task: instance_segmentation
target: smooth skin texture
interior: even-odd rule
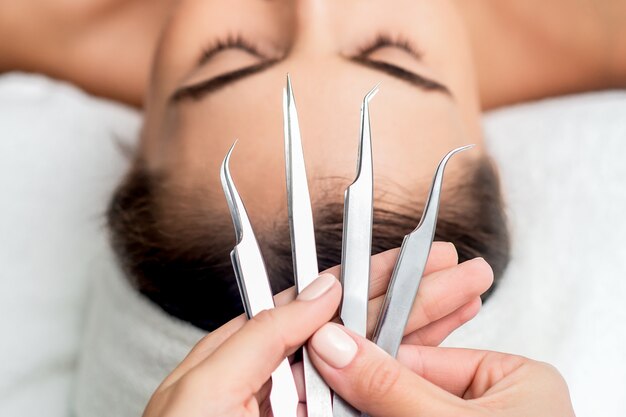
[[[454,0],[454,5],[458,7],[466,24],[474,53],[483,108],[490,108],[521,101],[585,90],[626,86],[626,3],[621,0],[553,0],[548,3],[542,0]],[[11,42],[0,42],[0,71],[18,70],[40,72],[72,82],[92,93],[141,106],[149,83],[151,61],[163,26],[178,0],[90,0],[80,1],[40,0],[23,0],[0,2],[0,39],[11,39]],[[388,0],[386,14],[398,13],[398,7]],[[222,7],[236,7],[226,0]],[[493,56],[504,56],[494,61]]]
[[[0,44],[0,71],[18,70],[35,71],[71,81],[92,92],[145,107],[145,118],[140,153],[152,170],[165,173],[175,190],[199,190],[216,202],[210,208],[216,216],[228,217],[216,175],[221,159],[236,137],[242,144],[231,162],[254,225],[263,224],[285,210],[280,94],[287,71],[292,74],[303,136],[314,199],[320,200],[329,178],[340,178],[335,189],[344,189],[354,175],[361,98],[373,85],[382,81],[381,92],[372,103],[372,121],[377,189],[386,189],[381,207],[397,207],[405,194],[422,195],[436,163],[449,149],[470,143],[478,144],[476,150],[463,156],[450,168],[447,183],[453,183],[464,158],[477,157],[482,150],[481,110],[547,96],[626,85],[626,3],[622,0],[556,0],[552,1],[486,0],[395,0],[391,1],[271,0],[94,0],[79,2],[48,0],[26,0],[0,3],[0,39],[12,39]],[[445,85],[454,97],[418,90],[399,78],[349,61],[382,33],[395,43],[370,51],[368,59],[418,73]],[[200,99],[174,103],[170,99],[177,89],[272,60],[279,62]],[[199,65],[203,52],[228,38],[241,37],[258,53],[236,46],[222,49]],[[168,195],[164,204],[181,199],[176,195]],[[257,187],[259,177],[263,177],[266,187]],[[340,203],[341,193],[337,193],[334,202]]]
[[[338,324],[327,324],[315,333],[309,344],[312,361],[333,390],[356,407],[374,417],[487,417],[573,417],[574,413],[566,383],[556,369],[549,365],[518,356],[486,351],[407,345],[402,346],[396,361],[368,340],[358,336]]]
[[[317,298],[309,300],[294,299],[295,290],[291,289],[276,296],[277,307],[259,314],[249,321],[243,316],[237,317],[201,340],[181,363],[163,382],[154,394],[144,413],[144,417],[187,416],[250,416],[265,415],[269,408],[267,398],[270,388],[268,381],[272,372],[282,359],[292,354],[310,338],[318,329],[331,320],[337,321],[337,311],[341,297],[341,285],[335,279],[322,295],[317,287]],[[437,345],[455,329],[476,315],[480,307],[480,294],[488,289],[493,279],[491,270],[484,260],[476,259],[457,265],[456,252],[451,244],[436,242],[433,246],[421,288],[421,296],[417,299],[405,332],[405,344],[409,346],[417,341]],[[398,253],[396,249],[372,257],[371,305],[380,304]],[[300,415],[304,416],[306,398],[303,385],[301,364],[292,364],[301,402]],[[440,294],[456,293],[448,301],[440,304]],[[338,266],[324,272],[335,276],[340,271]],[[374,323],[370,319],[368,332],[372,332]]]

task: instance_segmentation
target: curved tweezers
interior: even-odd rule
[[[231,155],[237,143],[237,139],[235,141],[229,150],[221,166],[220,175],[222,185],[236,233],[236,246],[242,241],[245,229],[249,234],[252,229],[245,208],[236,188],[229,169]],[[245,214],[242,217],[241,213]]]
[[[396,356],[414,302],[430,251],[435,232],[444,172],[447,163],[452,156],[462,151],[472,148],[475,145],[469,145],[452,150],[442,159],[437,168],[423,214],[419,224],[411,233],[405,236],[402,244],[400,253],[393,271],[384,302],[379,315],[372,339],[376,344],[392,356]]]
[[[369,110],[369,103],[379,90],[379,84],[366,94],[363,100],[361,110],[361,122],[356,179],[345,191],[342,250],[341,275],[343,294],[340,317],[346,327],[364,337],[366,336],[367,320],[367,309],[369,298],[373,212],[373,165],[371,132]],[[333,417],[360,417],[361,413],[335,393],[333,404]]]
[[[361,109],[361,127],[356,179],[348,188],[345,193],[344,204],[343,241],[341,271],[343,290],[343,297],[340,315],[344,325],[361,336],[365,337],[366,332],[368,296],[369,292],[371,244],[372,238],[373,203],[373,167],[371,133],[369,111],[369,103],[379,90],[377,85],[364,97]]]
[[[221,181],[235,229],[236,237],[236,245],[231,252],[231,259],[246,314],[249,319],[264,310],[275,308],[272,293],[262,255],[243,202],[236,188],[229,170],[230,158],[236,143],[230,148],[222,164],[220,173]],[[296,417],[299,400],[294,379],[289,362],[285,358],[272,374],[272,387],[270,395],[270,401],[274,417]]]

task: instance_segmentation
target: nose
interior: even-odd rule
[[[292,16],[293,28],[291,50],[291,55],[307,54],[309,57],[322,54],[328,54],[335,51],[333,40],[334,36],[331,18],[331,2],[327,0],[290,0],[294,11]]]

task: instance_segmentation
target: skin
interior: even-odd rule
[[[471,2],[455,0],[453,4],[459,11],[466,27],[475,59],[482,107],[487,108],[554,95],[596,89],[625,87],[626,81],[626,4],[619,0],[555,0],[547,4],[540,0],[520,2],[515,0],[476,0]],[[171,9],[177,6],[177,0],[94,0],[79,2],[44,0],[25,0],[0,4],[0,36],[14,41],[0,43],[0,71],[18,70],[40,72],[71,81],[92,93],[140,106],[144,102],[150,75],[150,64],[159,39],[159,35]],[[385,14],[397,14],[400,9],[394,6],[386,9]],[[507,57],[494,62],[494,55]],[[345,20],[351,16],[339,16]]]
[[[403,202],[403,191],[421,192],[440,158],[451,149],[470,143],[482,144],[479,125],[480,108],[471,70],[471,56],[460,18],[448,2],[404,1],[397,6],[410,11],[411,18],[399,19],[397,14],[385,14],[385,3],[372,3],[365,7],[339,2],[299,2],[286,9],[283,3],[232,1],[232,8],[223,8],[223,3],[190,0],[181,2],[165,28],[156,56],[140,150],[151,170],[168,173],[168,184],[172,190],[205,189],[217,203],[213,209],[219,215],[228,217],[217,174],[222,158],[236,137],[239,141],[230,166],[254,224],[264,225],[278,213],[285,212],[281,93],[287,71],[292,75],[308,171],[312,173],[313,198],[342,202],[341,192],[325,195],[329,177],[338,178],[334,189],[343,189],[354,175],[359,131],[359,107],[366,92],[379,82],[383,83],[382,90],[371,103],[376,180],[386,197],[378,196],[379,205],[394,207]],[[406,82],[350,61],[360,47],[395,25],[393,36],[416,44],[422,56],[418,59],[397,46],[381,47],[367,56],[369,60],[392,64],[428,77],[446,86],[452,95],[419,89]],[[172,104],[172,96],[182,87],[193,85],[220,74],[275,59],[279,60],[273,66],[196,100],[190,99]],[[202,66],[196,65],[204,48],[229,33],[239,33],[269,58],[260,58],[238,48],[221,51]],[[454,170],[482,151],[478,150],[472,155],[460,154],[450,168],[454,179]],[[374,25],[369,23],[374,15],[384,17]],[[339,16],[353,15],[348,26]],[[437,18],[443,22],[440,26],[427,23]],[[261,177],[265,185],[259,188],[257,179]],[[177,200],[167,195],[169,201]]]
[[[313,363],[329,385],[345,399],[359,409],[374,417],[443,416],[495,416],[518,417],[529,416],[548,417],[552,416],[575,417],[566,383],[554,367],[522,357],[493,352],[464,349],[449,349],[410,345],[402,345],[398,360],[391,358],[369,341],[336,324],[327,324],[314,334],[309,344]],[[332,326],[354,344],[355,348],[352,358],[347,365],[337,366],[337,355],[345,355],[333,346],[334,341],[326,336]]]
[[[388,2],[268,1],[130,0],[95,0],[88,2],[58,2],[33,0],[0,4],[0,38],[18,40],[0,44],[0,71],[17,69],[42,72],[71,81],[96,94],[147,106],[141,153],[152,169],[168,172],[173,186],[202,190],[221,202],[216,174],[220,160],[236,137],[241,141],[233,158],[233,171],[255,224],[264,224],[269,217],[284,211],[280,98],[286,72],[292,73],[309,169],[321,181],[312,197],[322,199],[328,177],[338,178],[335,188],[342,189],[353,176],[359,124],[358,109],[362,96],[376,83],[383,82],[381,92],[372,103],[374,150],[378,189],[386,189],[385,197],[378,195],[379,205],[398,206],[405,191],[420,196],[438,159],[451,148],[477,142],[478,149],[454,159],[476,159],[481,150],[480,111],[516,102],[586,90],[626,86],[626,4],[619,0],[568,0],[519,2],[514,0],[444,1],[439,2],[396,0],[391,8]],[[178,87],[258,62],[259,58],[238,49],[223,51],[200,68],[195,68],[199,55],[213,43],[232,34],[241,34],[266,56],[283,59],[278,65],[210,95],[199,102],[168,105],[169,98]],[[421,55],[419,60],[399,48],[388,47],[377,50],[369,58],[421,73],[447,86],[454,98],[409,88],[407,83],[349,62],[345,59],[381,32],[413,45]],[[227,215],[225,204],[212,207],[220,215]],[[258,187],[255,178],[263,176],[266,187]],[[456,161],[449,167],[453,171],[464,165]]]
[[[338,179],[332,188],[343,189],[353,177],[359,125],[358,107],[364,94],[379,81],[383,89],[371,104],[377,189],[386,191],[377,197],[380,206],[396,207],[406,194],[421,196],[437,161],[450,149],[470,143],[479,144],[476,150],[456,157],[447,182],[453,182],[463,164],[483,152],[480,125],[480,110],[545,96],[626,85],[626,3],[618,0],[531,2],[481,0],[473,2],[446,0],[436,2],[396,0],[391,8],[389,2],[269,1],[131,0],[102,0],[76,3],[32,0],[0,4],[0,38],[20,40],[0,45],[0,71],[14,69],[38,71],[75,82],[91,92],[137,104],[144,102],[146,109],[140,153],[152,170],[166,172],[173,189],[201,189],[214,199],[216,215],[227,216],[216,174],[222,157],[236,137],[240,142],[232,160],[237,183],[255,224],[267,224],[268,219],[285,210],[280,93],[287,72],[292,73],[309,171],[314,172],[312,198],[341,201],[341,195],[325,195],[329,177]],[[393,45],[377,49],[368,59],[392,64],[428,77],[448,87],[452,96],[410,88],[408,83],[346,60],[380,33],[412,46],[419,58]],[[278,64],[200,99],[171,105],[170,98],[178,88],[269,59],[281,59]],[[223,50],[199,68],[196,64],[203,50],[234,33],[243,37],[265,56],[260,58],[240,49]],[[265,186],[259,188],[255,178],[263,177]]]
[[[341,287],[334,278],[334,283],[321,298],[311,301],[294,300],[294,290],[288,290],[276,296],[277,309],[262,312],[249,321],[240,316],[205,337],[164,381],[156,391],[146,409],[144,417],[153,417],[170,415],[209,416],[234,415],[263,415],[269,408],[267,379],[279,361],[274,364],[274,358],[291,354],[320,327],[330,320],[337,320],[337,310],[341,296]],[[436,346],[455,329],[475,316],[480,308],[480,294],[490,287],[493,279],[491,269],[483,259],[477,259],[457,265],[457,255],[453,245],[436,241],[429,257],[420,291],[406,327],[403,345],[417,345]],[[372,257],[372,273],[369,308],[373,314],[380,306],[399,250],[395,249]],[[299,415],[303,416],[306,401],[300,362],[292,365],[301,402]],[[248,369],[249,362],[261,362],[254,358],[271,357],[265,364],[263,373],[258,374],[260,379],[254,382],[250,378],[252,368]],[[230,366],[240,357],[250,357],[236,369]],[[339,274],[339,266],[324,272],[335,276]],[[375,320],[368,320],[368,334],[372,333]],[[252,346],[257,346],[253,354],[249,351]],[[302,317],[308,317],[303,327]],[[230,401],[221,401],[226,396]]]

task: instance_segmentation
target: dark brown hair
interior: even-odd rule
[[[164,187],[166,178],[162,175],[149,173],[139,160],[114,195],[108,210],[108,219],[113,247],[123,268],[139,291],[171,314],[209,331],[218,327],[243,311],[239,293],[228,254],[234,245],[234,234],[228,214],[215,215],[207,194],[173,192]],[[467,164],[463,178],[448,189],[442,200],[435,240],[455,243],[461,262],[481,255],[492,266],[495,278],[494,284],[484,298],[493,291],[508,262],[509,256],[509,239],[497,172],[489,158],[485,156]],[[418,225],[423,204],[408,200],[401,206],[387,204],[385,210],[375,204],[372,249],[373,255],[399,246],[404,236]],[[277,292],[293,285],[291,252],[288,226],[285,218],[255,230],[265,259],[273,290]],[[319,269],[323,270],[340,263],[343,211],[342,204],[317,202],[314,206]]]

